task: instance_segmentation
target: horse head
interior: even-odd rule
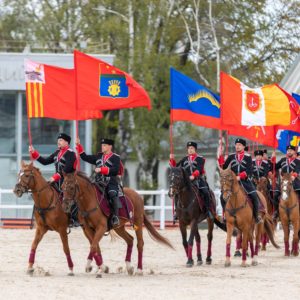
[[[186,176],[184,169],[180,167],[173,167],[170,169],[169,178],[169,191],[168,193],[169,197],[173,197],[178,194],[179,194],[181,190],[185,187],[187,183]]]
[[[257,190],[262,191],[266,191],[267,193],[268,189],[268,179],[265,177],[260,177],[258,181],[257,182]]]
[[[220,180],[221,190],[223,197],[224,201],[226,202],[229,200],[233,193],[234,188],[234,184],[237,183],[236,175],[234,174],[232,170],[228,167],[228,168],[224,170],[220,169]]]
[[[284,201],[289,199],[290,195],[290,194],[293,190],[293,182],[291,176],[291,174],[285,174],[282,176],[281,183],[281,189],[282,195],[281,197]]]
[[[40,171],[38,169],[34,167],[32,162],[28,164],[26,164],[23,160],[21,164],[21,169],[18,175],[18,181],[13,191],[14,193],[17,197],[21,197],[24,193],[27,193],[35,188],[36,182],[35,177],[35,173]]]
[[[63,194],[63,201],[62,206],[63,210],[67,213],[71,213],[71,208],[75,201],[78,188],[78,186],[76,178],[76,172],[72,172],[74,173],[63,173],[63,179],[64,177],[63,183],[61,187]]]

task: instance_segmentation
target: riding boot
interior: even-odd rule
[[[213,220],[214,218],[210,210],[210,199],[209,192],[203,190],[201,194],[203,195],[204,202],[206,213],[207,211],[207,216],[211,219]],[[200,191],[201,193],[201,190]]]
[[[260,216],[259,215],[258,208],[259,210],[259,201],[258,196],[256,193],[252,193],[248,195],[251,197],[253,206],[253,216],[255,220],[255,223],[258,224],[262,223],[262,220]]]
[[[76,203],[74,203],[71,208],[71,227],[78,227],[82,225],[79,223],[78,216],[78,207]]]
[[[118,205],[119,200],[118,197],[114,197],[113,199],[112,197],[113,212],[112,221],[112,225],[115,226],[119,225],[120,223],[118,215],[119,208]]]

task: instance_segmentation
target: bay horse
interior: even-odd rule
[[[169,182],[169,197],[176,197],[178,201],[176,211],[179,222],[179,226],[182,238],[183,245],[187,258],[186,266],[191,268],[194,264],[192,253],[194,237],[196,241],[197,259],[197,265],[203,264],[201,250],[201,238],[198,229],[198,224],[207,219],[208,231],[207,235],[208,243],[206,263],[210,265],[212,261],[212,244],[214,223],[222,229],[226,231],[225,226],[215,218],[213,220],[207,217],[207,214],[203,207],[201,207],[199,203],[198,188],[191,183],[188,173],[181,167],[170,167]],[[211,190],[211,204],[212,211],[216,212],[216,203],[214,195]],[[187,241],[187,226],[190,226],[190,234]]]
[[[279,203],[279,214],[284,233],[285,256],[290,256],[291,253],[294,257],[299,255],[299,245],[298,247],[299,239],[299,205],[298,196],[296,192],[295,192],[293,188],[291,174],[283,174],[281,182],[281,195]],[[289,227],[291,223],[293,227],[293,233],[292,250],[290,254],[289,241],[289,237],[290,231]]]
[[[234,228],[239,229],[242,234],[242,267],[246,267],[246,255],[249,241],[252,261],[252,265],[255,266],[259,263],[257,261],[258,247],[257,245],[254,252],[253,239],[254,226],[255,224],[252,209],[248,202],[246,193],[238,182],[235,174],[229,167],[224,170],[220,169],[220,177],[221,189],[225,203],[225,214],[227,230],[226,247],[226,256],[225,267],[229,267],[231,265],[230,254],[231,239]],[[263,224],[271,242],[275,248],[279,248],[274,239],[272,228],[272,220],[265,210],[263,216],[262,214]],[[258,191],[257,193],[266,208],[266,203],[262,194]]]
[[[68,230],[68,216],[64,212],[61,205],[58,192],[43,178],[39,169],[33,166],[33,163],[27,164],[22,161],[21,168],[18,178],[18,183],[15,185],[14,192],[17,197],[21,197],[25,193],[31,192],[34,203],[34,214],[36,222],[36,228],[34,240],[33,240],[29,257],[29,263],[27,271],[28,274],[32,274],[34,271],[35,256],[38,245],[48,230],[53,230],[59,233],[63,245],[63,249],[66,256],[69,270],[68,275],[73,276],[73,263],[70,252],[68,241],[67,228]]]
[[[92,258],[94,258],[98,267],[96,277],[102,277],[101,273],[102,271],[103,259],[97,253],[97,246],[106,231],[111,230],[108,226],[108,216],[104,213],[98,200],[96,187],[84,172],[72,172],[74,173],[64,174],[64,181],[62,187],[64,196],[63,207],[67,213],[75,201],[79,207],[78,214],[82,216],[84,221],[84,225],[92,229],[94,233],[87,262],[87,268],[89,268]],[[120,224],[112,228],[118,235],[124,239],[127,244],[127,250],[125,260],[127,272],[130,276],[134,273],[134,269],[131,265],[131,257],[134,237],[125,230],[125,225],[132,220],[137,239],[138,259],[137,270],[137,274],[142,274],[143,264],[143,249],[144,245],[143,236],[143,224],[152,238],[158,242],[167,246],[173,249],[173,247],[169,241],[158,233],[145,214],[144,209],[144,202],[140,195],[132,189],[128,188],[124,188],[124,193],[131,203],[133,208],[132,215],[124,218],[120,217]],[[101,194],[103,200],[104,196],[105,195]]]

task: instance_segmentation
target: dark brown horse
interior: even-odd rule
[[[95,232],[91,244],[89,257],[94,258],[98,267],[97,277],[101,277],[103,261],[97,252],[97,246],[106,231],[109,230],[108,225],[108,218],[101,209],[98,202],[95,186],[87,176],[81,172],[76,172],[64,175],[64,181],[62,187],[64,195],[64,207],[65,211],[68,211],[74,202],[77,202],[79,210],[79,214],[84,218],[84,226],[90,228]],[[143,237],[143,225],[144,225],[153,239],[173,249],[173,247],[168,240],[159,234],[148,219],[144,211],[144,203],[142,197],[133,190],[129,188],[124,188],[124,194],[131,202],[133,206],[133,212],[132,219],[137,239],[138,258],[137,273],[142,274],[143,265],[142,261],[144,244]],[[126,241],[127,245],[127,251],[125,259],[127,271],[131,276],[134,272],[134,269],[131,265],[131,257],[134,239],[125,229],[125,224],[129,222],[129,218],[120,218],[120,225],[113,228],[116,233]]]
[[[292,224],[293,228],[292,255],[297,256],[299,255],[299,245],[298,247],[299,239],[299,207],[298,196],[296,192],[295,192],[293,188],[291,174],[286,174],[282,177],[281,184],[281,195],[279,205],[279,212],[280,218],[284,233],[285,256],[290,256],[289,240],[290,230],[289,226]]]
[[[187,258],[186,267],[192,267],[194,263],[192,255],[192,251],[194,239],[196,240],[197,258],[197,265],[202,265],[201,242],[201,238],[198,229],[198,224],[207,219],[208,231],[207,237],[208,241],[206,264],[211,264],[212,260],[212,249],[211,251],[212,244],[214,223],[221,228],[226,231],[225,227],[214,217],[214,221],[207,217],[207,213],[200,207],[199,203],[198,188],[192,184],[187,173],[182,167],[175,167],[170,169],[169,180],[169,197],[175,197],[178,203],[176,208],[179,221],[180,233],[181,231],[183,246],[185,250]],[[211,204],[212,211],[216,211],[216,201],[213,192],[211,192],[212,203]],[[190,226],[190,235],[187,241],[187,226]]]
[[[35,255],[38,245],[47,231],[49,230],[53,230],[59,233],[63,245],[63,249],[67,259],[69,270],[68,275],[74,275],[73,270],[73,264],[70,253],[67,231],[68,227],[68,217],[64,212],[61,205],[58,194],[54,188],[43,178],[39,170],[33,166],[33,163],[28,164],[22,163],[19,175],[19,180],[14,189],[14,193],[19,197],[28,192],[32,193],[34,204],[34,214],[36,222],[36,227],[35,236],[31,248],[27,273],[32,274],[34,270]]]
[[[220,170],[221,189],[225,203],[225,215],[227,228],[226,251],[226,256],[225,267],[229,267],[231,265],[230,256],[231,236],[235,227],[241,231],[242,235],[242,262],[241,266],[243,267],[247,266],[246,261],[246,255],[249,241],[250,245],[251,255],[252,261],[252,265],[257,265],[257,251],[254,251],[253,241],[254,221],[252,210],[248,202],[246,193],[238,182],[236,176],[229,167],[225,170]],[[265,229],[274,247],[279,248],[279,246],[275,243],[272,230],[273,224],[270,216],[269,216],[266,211],[262,214],[263,224]],[[263,204],[266,206],[264,198],[262,194],[259,191],[258,194]]]

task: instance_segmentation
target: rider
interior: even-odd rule
[[[281,174],[283,175],[288,173],[293,175],[291,177],[293,181],[293,187],[295,191],[298,195],[299,198],[300,196],[300,181],[298,175],[299,177],[300,171],[300,160],[296,158],[296,147],[290,145],[286,147],[286,157],[281,158],[276,164],[276,159],[275,150],[272,154],[272,164],[275,165],[275,170],[277,170],[281,169]],[[276,209],[276,214],[278,217],[278,209],[279,203],[277,198]],[[269,174],[271,175],[272,173],[270,170]]]
[[[71,173],[75,171],[77,163],[76,156],[75,152],[71,149],[69,145],[71,141],[71,137],[64,133],[60,133],[57,137],[57,143],[58,149],[49,156],[45,157],[41,156],[37,150],[35,150],[33,146],[29,146],[29,151],[32,159],[36,160],[43,165],[48,165],[54,163],[56,172],[48,181],[53,184],[56,189],[61,193],[61,188],[63,180],[63,172],[67,173]],[[79,226],[78,219],[78,208],[75,204],[71,209],[71,215],[73,226]]]
[[[80,143],[79,137],[76,141],[76,148],[80,155],[81,159],[91,164],[96,165],[95,171],[96,173],[95,181],[101,185],[104,186],[109,198],[110,204],[113,209],[113,215],[111,220],[113,226],[120,224],[118,215],[118,211],[121,203],[118,196],[118,187],[117,176],[122,169],[122,164],[120,158],[120,156],[112,152],[112,148],[114,144],[113,140],[106,138],[101,139],[101,152],[99,152],[95,155],[87,155],[84,151],[83,147]]]
[[[237,175],[237,179],[251,199],[253,204],[253,215],[256,223],[258,224],[262,222],[262,221],[258,213],[259,199],[255,188],[253,184],[250,179],[252,175],[252,160],[250,154],[244,153],[244,149],[246,145],[246,141],[240,137],[235,140],[235,146],[236,152],[229,155],[225,162],[223,157],[221,156],[218,160],[220,167],[226,169],[230,165],[231,170]]]
[[[267,161],[263,160],[263,150],[255,150],[254,153],[255,159],[252,160],[253,173],[252,175],[256,180],[257,183],[261,177],[265,177],[267,178],[269,170],[269,165]],[[255,181],[252,182],[255,184]]]
[[[205,209],[209,218],[213,219],[213,216],[210,210],[210,204],[209,206],[210,200],[209,187],[206,181],[204,176],[205,172],[204,167],[205,163],[205,159],[197,154],[196,149],[197,151],[197,143],[192,141],[187,143],[187,156],[181,159],[177,164],[174,158],[174,154],[170,154],[170,159],[169,163],[171,167],[182,167],[188,172],[190,180],[198,187],[199,192],[201,196],[204,200]],[[175,208],[177,208],[177,202],[175,198]],[[174,219],[178,218],[174,214]]]

